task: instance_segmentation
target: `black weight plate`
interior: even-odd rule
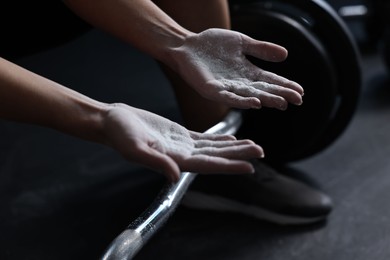
[[[345,23],[337,13],[326,1],[320,0],[301,0],[297,1],[279,0],[273,3],[289,4],[294,9],[300,11],[290,12],[289,15],[302,24],[319,39],[329,55],[336,73],[337,83],[337,102],[325,133],[310,150],[307,156],[313,155],[323,150],[330,145],[344,132],[354,115],[360,94],[362,78],[361,77],[361,57],[356,43],[349,29]],[[287,15],[287,8],[282,11]]]
[[[311,148],[323,134],[335,105],[336,90],[335,85],[336,80],[335,73],[329,60],[326,51],[321,44],[304,26],[283,14],[263,8],[260,4],[242,5],[232,9],[232,29],[239,31],[259,40],[269,41],[282,45],[288,49],[289,55],[286,61],[279,63],[271,63],[248,57],[252,62],[261,68],[273,72],[300,83],[305,88],[304,105],[297,107],[292,105],[285,111],[279,111],[274,109],[264,108],[257,110],[247,110],[243,112],[244,122],[238,135],[254,140],[264,148],[267,159],[271,161],[286,162],[301,159],[309,153]]]

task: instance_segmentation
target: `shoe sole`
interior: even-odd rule
[[[230,212],[242,214],[250,216],[258,219],[263,220],[281,225],[299,225],[312,224],[324,220],[327,216],[309,217],[303,217],[279,214],[275,212],[267,210],[266,209],[240,203],[236,201],[230,200],[226,198],[218,196],[214,196],[194,191],[187,191],[180,204],[188,208],[196,209],[201,210],[207,210],[223,212]]]

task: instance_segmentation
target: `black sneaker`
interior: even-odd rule
[[[288,225],[311,224],[326,219],[332,209],[332,201],[327,195],[301,182],[283,175],[264,163],[256,160],[254,164],[256,170],[254,175],[198,175],[193,182],[183,198],[182,205],[193,209],[199,209],[240,213],[278,224]]]

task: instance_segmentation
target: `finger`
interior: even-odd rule
[[[243,82],[240,80],[231,80],[224,82],[231,90],[235,94],[242,97],[255,97],[259,99],[262,105],[262,106],[276,108],[282,110],[287,109],[288,103],[283,97],[272,94],[268,92],[272,85],[264,82],[263,87],[266,91],[253,87],[251,82]]]
[[[226,174],[232,173],[236,174],[243,173],[253,173],[254,171],[253,165],[247,161],[233,160],[223,158],[204,155],[196,155],[192,156],[190,160],[186,161],[185,165],[186,171],[196,172],[198,173],[205,174],[228,173]]]
[[[251,108],[258,109],[262,107],[261,102],[257,97],[251,96],[243,96],[237,95],[237,94],[230,91],[224,90],[226,91],[221,91],[219,97],[216,97],[217,101],[222,102],[227,105],[231,107],[233,107],[241,109],[249,109]]]
[[[264,156],[262,148],[260,147],[261,146],[249,144],[251,145],[245,144],[247,145],[240,145],[225,147],[205,147],[196,149],[192,154],[199,155],[199,154],[213,156],[217,157],[221,157],[229,159],[242,159],[261,158]]]
[[[297,105],[301,105],[302,103],[302,97],[300,94],[293,90],[278,85],[266,83],[268,82],[259,81],[257,82],[252,82],[250,85],[255,88],[273,95],[281,97],[288,102]],[[262,102],[265,107],[264,100],[261,99]]]
[[[283,111],[287,109],[288,105],[288,102],[282,97],[268,93],[260,90],[258,96],[261,101],[263,105],[263,107],[273,108],[278,109]]]
[[[276,62],[280,62],[286,59],[288,54],[287,50],[283,47],[279,45],[269,42],[256,40],[246,35],[242,34],[243,53],[266,61]]]
[[[234,108],[244,109],[257,108],[255,109],[261,108],[261,104],[260,100],[255,97],[245,96],[247,97],[240,96],[235,94],[233,90],[237,87],[229,80],[221,79],[223,80],[214,80],[208,83],[209,87],[215,89],[220,89],[220,91],[215,94],[210,95],[208,98]]]
[[[180,175],[180,171],[179,167],[173,159],[166,155],[144,144],[139,144],[135,151],[136,156],[130,156],[130,160],[134,161],[136,158],[136,162],[141,164],[149,168],[165,175],[169,180],[174,182],[178,181]]]
[[[195,141],[195,148],[212,147],[220,148],[225,147],[243,145],[253,145],[254,143],[253,141],[246,139],[242,140],[238,140],[224,141],[199,140]]]
[[[255,81],[262,81],[267,82],[271,84],[279,85],[283,87],[291,89],[299,93],[302,97],[304,93],[304,89],[297,83],[293,81],[287,79],[274,73],[262,70],[259,70]]]
[[[236,140],[236,137],[232,135],[222,134],[215,134],[201,133],[193,131],[189,131],[190,135],[191,138],[195,140],[201,140],[220,141],[225,141]]]

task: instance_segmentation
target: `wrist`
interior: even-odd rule
[[[170,37],[169,35],[169,40],[165,46],[162,46],[163,49],[161,58],[156,58],[159,60],[176,71],[180,64],[180,58],[178,58],[178,51],[186,42],[190,38],[197,34],[182,28],[172,28],[171,33]]]
[[[57,123],[54,127],[61,131],[75,136],[82,139],[106,145],[107,144],[104,127],[104,119],[109,109],[109,105],[86,97],[77,100],[72,104],[73,108],[67,114],[66,111],[63,115],[62,120],[57,121]]]
[[[88,110],[88,114],[87,123],[90,127],[90,130],[86,139],[91,138],[91,142],[92,141],[105,145],[109,144],[108,143],[105,131],[104,121],[107,114],[110,108],[110,105],[105,103],[97,102],[91,106]],[[88,127],[87,124],[86,127]]]

